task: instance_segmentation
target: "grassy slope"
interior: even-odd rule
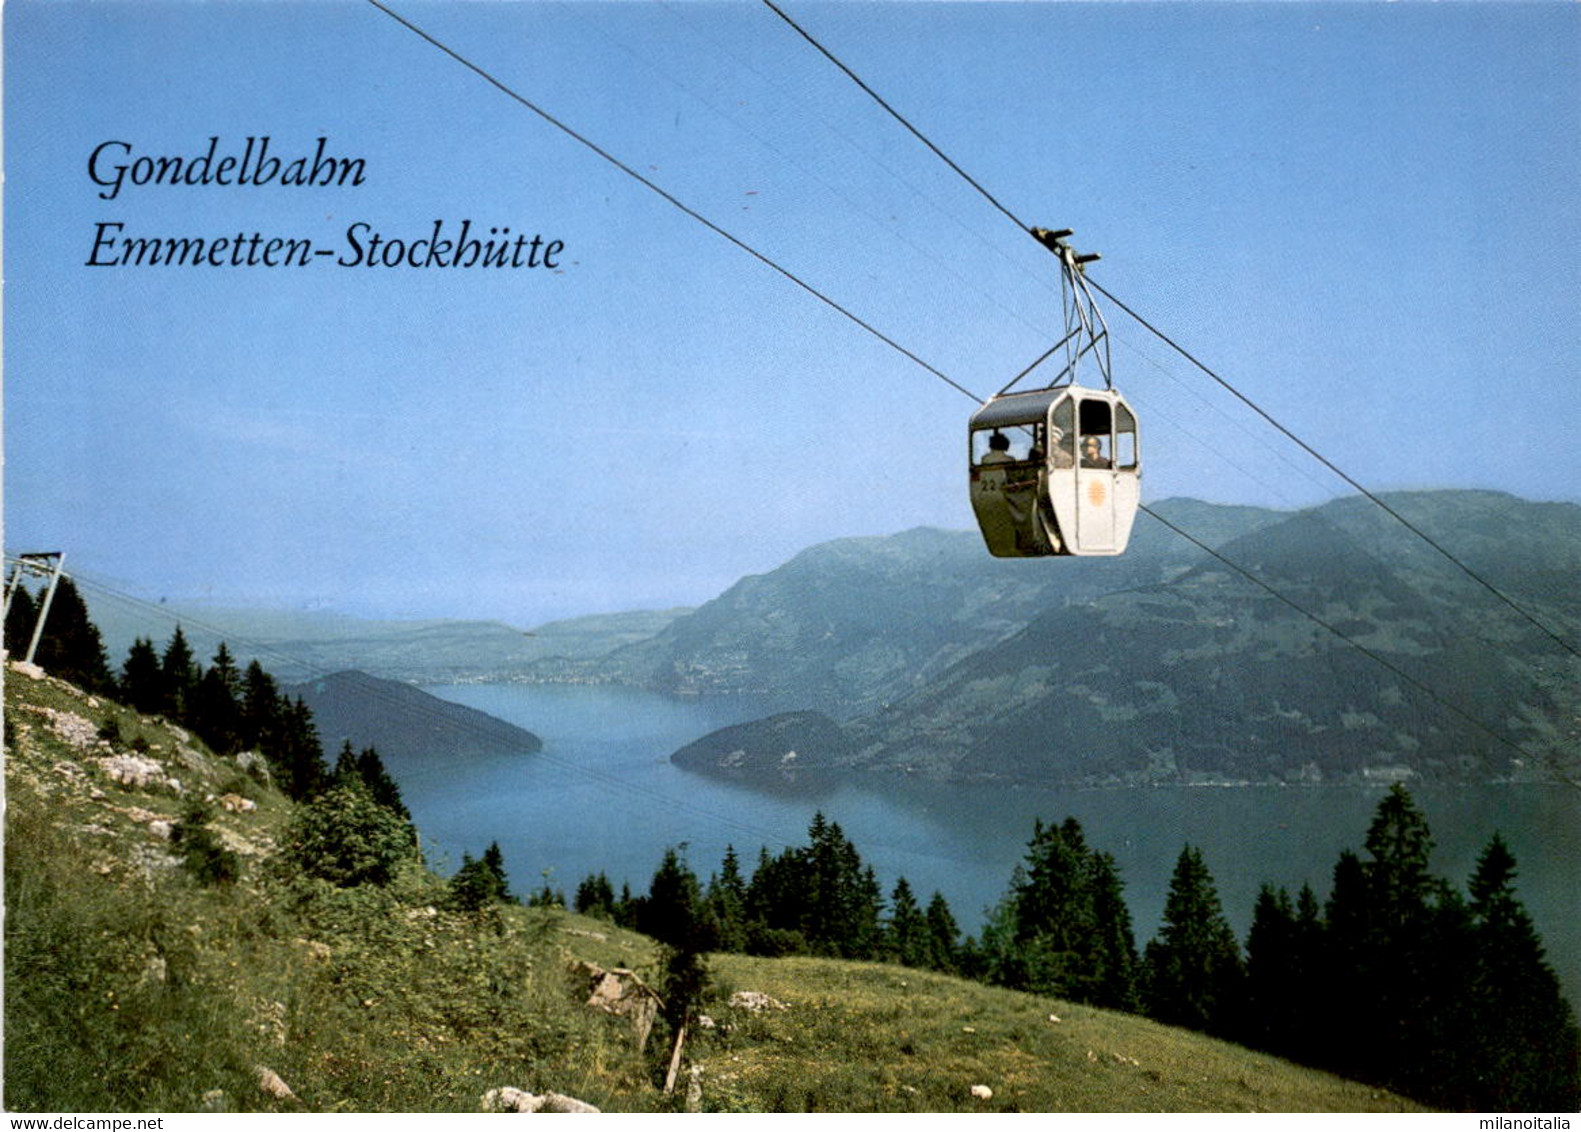
[[[442,911],[443,882],[416,867],[388,889],[338,890],[291,875],[270,860],[291,803],[176,730],[61,684],[7,671],[5,1106],[13,1111],[370,1110],[472,1110],[488,1088],[503,1085],[571,1094],[610,1110],[661,1110],[679,1105],[653,1088],[665,1051],[659,1039],[641,1056],[621,1023],[580,1007],[573,959],[654,970],[650,940],[571,914],[513,907],[480,919]],[[1410,1108],[1397,1098],[1214,1041],[1144,1021],[895,967],[808,959],[771,960],[717,956],[713,1030],[701,1030],[687,1051],[700,1070],[705,1110],[1364,1110]],[[229,888],[200,888],[156,831],[193,795],[246,795],[258,809],[234,814],[216,806],[212,826],[244,862],[242,878]],[[109,780],[99,761],[112,751],[91,733],[116,718],[123,748],[138,736],[180,786],[127,787]],[[753,1015],[724,1004],[734,989],[762,990],[788,1006]],[[259,1091],[258,1066],[278,1072],[299,1099],[277,1100]],[[977,1083],[993,1089],[990,1101],[971,1097]]]
[[[801,1110],[958,1111],[1402,1111],[1416,1108],[1397,1097],[1212,1039],[1140,1019],[905,968],[814,959],[765,960],[719,955],[712,966],[721,982],[765,991],[791,1008],[761,1014],[716,1042],[720,1051],[705,1058],[705,1074],[722,1104],[734,1099],[744,1107]],[[991,1100],[975,1101],[970,1090],[979,1083],[993,1090]]]

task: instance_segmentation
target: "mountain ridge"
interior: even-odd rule
[[[1573,776],[1581,757],[1565,723],[1581,701],[1581,671],[1543,634],[1515,616],[1442,557],[1418,544],[1366,501],[1340,500],[1295,512],[1223,514],[1188,501],[1158,505],[1229,520],[1216,530],[1222,555],[1268,581],[1277,596],[1200,552],[1187,562],[1147,543],[1160,524],[1139,525],[1136,557],[1111,573],[1107,592],[1073,586],[1013,631],[960,657],[919,686],[845,716],[838,750],[798,746],[799,764],[924,775],[1085,786],[1175,783],[1318,783],[1421,777],[1444,781]],[[1562,629],[1581,626],[1581,597],[1553,583],[1581,559],[1581,507],[1526,502],[1494,492],[1392,493],[1390,504],[1445,540],[1469,543],[1488,563],[1520,562],[1514,589]],[[736,746],[772,741],[746,724]]]
[[[623,645],[650,636],[690,609],[638,610],[558,619],[524,630],[499,619],[432,619],[405,621],[364,619],[338,613],[175,605],[161,607],[157,631],[146,613],[119,602],[95,604],[93,612],[111,658],[123,656],[135,638],[147,636],[157,641],[179,623],[198,656],[209,656],[222,640],[243,663],[254,656],[282,680],[303,681],[341,670],[360,670],[380,678],[430,684],[508,680],[530,666],[539,666],[543,679],[576,678],[581,668]]]
[[[331,759],[344,742],[358,750],[374,746],[391,772],[403,782],[426,773],[454,771],[458,764],[472,759],[535,754],[544,747],[538,735],[472,708],[447,701],[405,683],[378,678],[359,671],[347,670],[281,689],[288,697],[301,699],[312,712],[325,753]]]
[[[793,746],[802,765],[1091,785],[1167,782],[1317,782],[1387,775],[1479,780],[1572,775],[1580,761],[1571,715],[1581,695],[1581,671],[1544,633],[1581,636],[1581,505],[1523,500],[1499,491],[1383,492],[1377,499],[1463,561],[1544,626],[1540,631],[1366,497],[1346,497],[1291,511],[1168,498],[1149,510],[1266,580],[1283,601],[1144,514],[1127,553],[1119,558],[1000,560],[987,556],[975,532],[919,527],[891,535],[844,538],[806,548],[773,570],[745,577],[697,608],[571,618],[524,633],[501,623],[414,623],[331,641],[312,655],[319,660],[366,648],[375,664],[344,664],[410,682],[618,683],[679,696],[756,695],[775,713],[815,710],[847,730]],[[779,745],[789,732],[744,739]]]

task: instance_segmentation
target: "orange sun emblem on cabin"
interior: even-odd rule
[[[1090,504],[1095,507],[1100,507],[1105,504],[1107,493],[1106,485],[1103,480],[1095,478],[1089,481],[1087,487],[1087,494]]]

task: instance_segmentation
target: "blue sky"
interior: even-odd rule
[[[5,16],[5,535],[7,550],[66,549],[73,568],[139,595],[395,616],[497,617],[524,625],[583,612],[697,603],[825,538],[971,524],[962,463],[969,401],[619,172],[366,3],[11,3]],[[1103,253],[1094,277],[1370,488],[1489,487],[1536,499],[1581,500],[1581,319],[1581,10],[1570,4],[883,4],[794,4],[788,11],[1020,217],[1076,230],[1075,245]],[[571,3],[393,4],[460,53],[974,391],[995,390],[1059,336],[1055,263],[759,4]],[[1142,412],[1146,501],[1177,495],[1295,508],[1348,491],[1112,308],[1116,381]],[[465,220],[564,241],[559,270],[86,267],[97,223],[119,222],[128,236],[301,236],[340,251],[354,222],[406,240]],[[87,174],[94,146],[124,140],[134,156],[224,154],[263,134],[286,159],[327,146],[367,164],[360,187],[134,185],[107,202]]]

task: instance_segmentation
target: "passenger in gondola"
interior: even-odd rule
[[[1025,460],[1016,460],[1014,468],[1007,468],[1003,499],[1014,531],[1017,549],[1022,555],[1048,553],[1036,516],[1038,501],[1046,490],[1046,471],[1040,437],[1035,434]]]
[[[1021,489],[1022,495],[1006,494],[1014,513],[1018,513],[1017,532],[1017,547],[1024,554],[1044,555],[1055,552],[1051,542],[1057,543],[1057,523],[1049,506],[1049,467],[1043,445],[1035,440],[1028,453],[1029,472],[1024,480],[1008,485],[1008,489]],[[1055,427],[1052,435],[1057,445],[1062,432]],[[1056,446],[1054,454],[1056,461],[1062,453]],[[1069,468],[1069,457],[1067,452],[1065,466]],[[1043,426],[1039,426],[1040,439]]]
[[[1082,467],[1087,468],[1096,468],[1107,469],[1112,467],[1112,461],[1102,454],[1102,448],[1100,438],[1096,435],[1089,434],[1083,438],[1082,447]]]
[[[1012,505],[1011,481],[1014,476],[1016,460],[1010,452],[1010,439],[996,429],[989,437],[987,450],[978,460],[979,472],[977,480],[980,494],[977,504],[982,521],[996,529],[1009,532],[1017,546],[1021,543],[1019,508]]]
[[[1009,439],[996,429],[989,438],[989,451],[985,453],[980,462],[982,465],[1007,463],[1014,462],[1014,457],[1009,453],[1010,443]]]
[[[1064,431],[1055,425],[1050,432],[1052,444],[1050,465],[1057,469],[1068,469],[1072,467],[1074,462],[1070,446],[1066,441]]]

